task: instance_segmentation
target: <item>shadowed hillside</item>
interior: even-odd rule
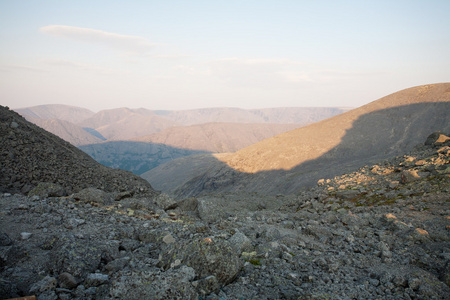
[[[272,194],[283,193],[292,193],[305,186],[311,185],[321,178],[329,178],[371,162],[406,152],[425,139],[430,132],[441,130],[445,132],[450,131],[450,83],[415,87],[395,93],[362,107],[332,118],[270,138],[232,154],[215,155],[216,160],[204,167],[204,171],[188,181],[185,177],[181,182],[173,183],[167,192],[172,192],[178,187],[175,193],[179,198],[210,192],[246,190]],[[159,186],[158,178],[168,178],[167,172],[174,174],[190,168],[189,163],[196,165],[195,160],[183,165],[176,164],[159,167],[142,176],[149,180],[154,180],[154,185]]]
[[[130,171],[138,175],[148,171],[159,165],[177,158],[206,152],[173,147],[163,144],[143,142],[127,141],[113,141],[101,143],[81,146],[79,148],[103,165],[116,169],[120,169]]]

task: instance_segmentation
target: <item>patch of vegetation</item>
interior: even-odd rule
[[[252,258],[251,258],[246,261],[250,262],[252,265],[259,266],[261,265],[261,260],[258,258],[254,258],[256,257]]]

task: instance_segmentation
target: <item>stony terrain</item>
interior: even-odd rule
[[[365,167],[353,173],[318,182],[316,187],[291,195],[265,196],[254,193],[210,195],[176,201],[163,194],[152,198],[119,197],[115,194],[93,188],[81,190],[67,196],[38,196],[33,190],[27,195],[8,193],[0,193],[0,299],[36,294],[38,299],[448,299],[450,295],[450,140],[445,134],[434,133],[421,145],[409,153]]]

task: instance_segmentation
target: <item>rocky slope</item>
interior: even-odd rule
[[[204,170],[186,183],[186,179],[178,183],[183,185],[173,192],[180,198],[206,192],[255,191],[274,194],[281,193],[292,193],[304,186],[310,185],[323,177],[329,178],[371,162],[396,155],[409,150],[426,138],[429,132],[439,130],[450,131],[450,83],[442,83],[415,87],[395,93],[361,107],[311,125],[293,130],[259,142],[230,155],[213,155],[217,159]],[[150,171],[149,177],[170,177],[165,172],[177,173],[184,168],[190,168],[189,164],[181,166],[175,162],[171,165]],[[192,160],[192,164],[198,163]]]
[[[19,192],[26,193],[35,188],[41,183],[50,183],[61,187],[56,193],[60,195],[75,192],[90,187],[110,192],[123,192],[138,193],[145,192],[154,193],[150,184],[141,178],[125,171],[111,169],[101,165],[79,149],[64,141],[58,137],[27,121],[17,113],[10,110],[6,107],[0,106],[0,188],[0,192]]]
[[[176,201],[162,194],[150,202],[131,197],[113,200],[105,193],[90,189],[64,197],[28,196],[6,193],[0,195],[0,298],[37,295],[37,299],[448,299],[450,295],[450,138],[436,132],[423,144],[407,154],[366,166],[353,173],[318,182],[316,187],[286,196],[268,196],[252,193],[212,195]]]

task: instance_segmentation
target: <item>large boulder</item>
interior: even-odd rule
[[[428,136],[425,142],[425,145],[438,145],[444,143],[449,140],[450,140],[450,137],[446,136],[446,135],[439,131],[435,132],[434,132]]]
[[[73,198],[76,200],[88,203],[96,203],[102,205],[111,203],[113,198],[110,194],[98,189],[94,188],[86,188],[73,195]]]
[[[76,277],[83,277],[90,273],[92,273],[96,271],[100,264],[103,250],[99,246],[92,242],[84,240],[72,238],[69,238],[58,241],[52,250],[51,257],[53,258],[49,267],[55,274],[60,274],[66,272]]]
[[[171,269],[165,272],[155,272],[150,275],[145,272],[134,272],[129,276],[123,276],[112,282],[109,294],[116,299],[199,299],[199,296],[193,284],[194,279],[196,274],[193,268],[185,266],[181,266],[176,269]]]
[[[162,252],[160,256],[160,266],[166,269],[183,264],[192,267],[195,271],[199,279],[214,275],[217,279],[220,285],[223,286],[233,281],[244,264],[239,258],[235,250],[224,240],[216,240],[212,238],[206,238],[204,239],[196,239],[192,241],[181,243],[176,243],[168,245]]]
[[[46,182],[41,182],[43,183],[40,183],[28,193],[28,196],[38,196],[42,198],[49,197],[60,197],[68,195],[65,189],[65,188],[58,184]]]

